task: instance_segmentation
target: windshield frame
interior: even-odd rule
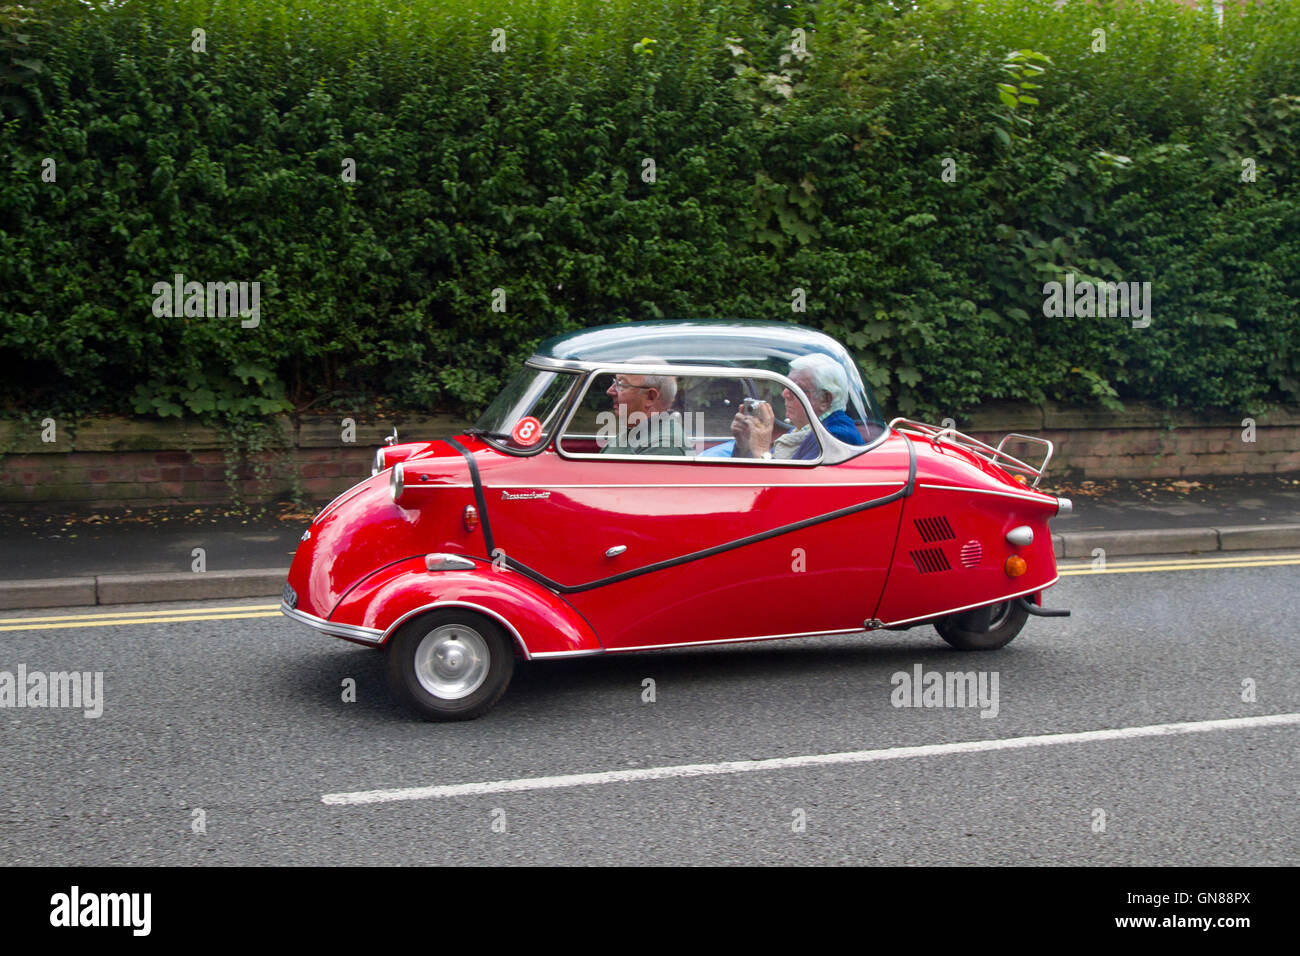
[[[656,364],[582,361],[570,359],[553,359],[534,355],[527,364],[545,370],[583,372],[581,394],[585,396],[590,379],[599,374],[620,371],[636,374],[675,375],[695,375],[734,378],[759,378],[777,381],[798,396],[807,413],[811,405],[802,390],[784,374],[761,368],[696,364]],[[886,423],[880,426],[880,432],[864,446],[848,445],[829,433],[822,422],[810,415],[810,424],[822,445],[817,464],[834,465],[855,458],[880,446],[893,432]],[[557,434],[564,434],[579,404],[579,396],[572,393],[569,397],[569,409]],[[661,459],[656,456],[636,456],[642,460],[698,461],[700,456],[683,458],[679,456]],[[577,460],[580,456],[564,453],[556,442],[556,454]],[[547,444],[555,443],[553,435]]]
[[[847,446],[835,439],[811,410],[811,405],[801,388],[786,376],[765,369],[696,365],[668,365],[637,363],[583,363],[587,368],[580,397],[570,396],[571,403],[561,426],[552,439],[557,454],[564,458],[576,460],[625,461],[631,460],[649,462],[799,466],[806,467],[833,463],[843,459],[836,446],[858,450],[860,446]],[[606,456],[602,453],[581,453],[565,451],[557,440],[566,433],[581,401],[599,375],[619,372],[634,374],[714,377],[743,379],[757,378],[775,382],[790,390],[800,402],[809,421],[809,426],[818,439],[820,445],[818,457],[812,460],[764,459],[709,459],[698,455],[676,456],[641,455],[620,455]]]
[[[540,453],[552,444],[560,426],[568,419],[577,389],[588,377],[578,370],[549,367],[529,360],[504,383],[500,392],[478,417],[474,425],[465,433],[477,437],[495,449],[516,457],[529,457]],[[543,438],[530,447],[522,448],[510,443],[510,436],[506,433],[504,440],[500,437],[504,433],[484,428],[484,418],[491,407],[510,385],[530,370],[534,373],[532,381],[521,397],[521,401],[536,390],[534,404],[556,382],[565,377],[571,379],[567,389],[543,422]],[[553,376],[537,391],[536,382],[543,375]],[[521,407],[517,403],[512,410],[516,411]],[[529,407],[528,414],[533,412]]]

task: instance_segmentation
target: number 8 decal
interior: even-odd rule
[[[540,421],[532,416],[526,416],[517,423],[512,432],[512,439],[518,444],[526,447],[535,444],[541,437],[542,427]]]

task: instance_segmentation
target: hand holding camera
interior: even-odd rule
[[[758,398],[748,397],[742,400],[742,406],[733,419],[731,430],[736,442],[733,457],[761,457],[771,449],[772,435],[775,418],[771,405]]]

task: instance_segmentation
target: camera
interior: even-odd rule
[[[743,411],[748,415],[759,417],[758,412],[758,408],[763,405],[767,404],[764,400],[752,397],[747,397],[742,400]]]

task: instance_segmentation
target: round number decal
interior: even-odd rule
[[[512,432],[512,438],[518,444],[524,446],[531,446],[541,438],[542,428],[540,421],[534,417],[528,416],[520,420],[515,426]]]

